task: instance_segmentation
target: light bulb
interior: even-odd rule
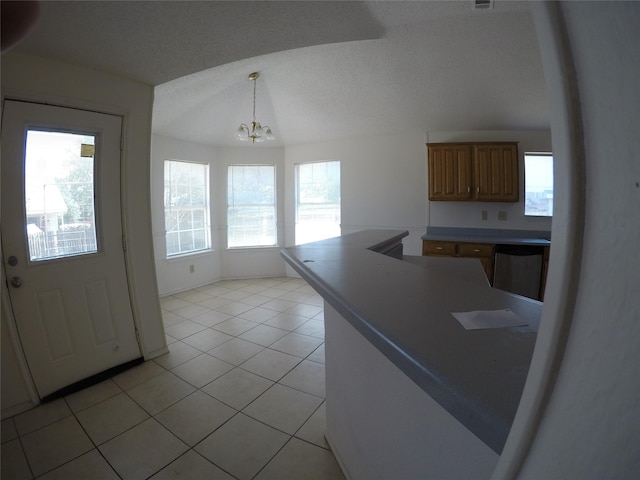
[[[244,129],[246,128],[244,124],[243,124],[238,127],[238,128],[236,132],[236,135],[239,140],[243,141],[247,141],[248,140],[247,131]]]
[[[270,128],[271,127],[265,127],[265,135],[267,140],[271,140],[275,139],[275,138]]]

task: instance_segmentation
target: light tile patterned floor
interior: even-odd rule
[[[265,279],[224,281],[160,299],[170,353],[142,364],[95,386],[2,421],[2,480],[34,479],[100,479],[287,480],[340,480],[344,478],[324,438],[324,328],[322,299],[301,279],[281,277]]]

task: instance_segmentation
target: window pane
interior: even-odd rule
[[[296,165],[296,213],[295,244],[301,244],[333,237],[340,235],[341,210],[340,191],[340,162],[335,160],[330,162],[316,162]]]
[[[227,210],[228,233],[228,248],[241,247],[273,246],[277,244],[276,210],[275,193],[275,165],[231,165],[228,170]]]
[[[201,209],[197,209],[192,211],[192,224],[194,229],[200,229],[204,228],[205,221],[204,217],[204,213]]]
[[[97,252],[94,194],[94,160],[95,136],[63,132],[28,130],[27,135],[25,158],[25,182],[26,232],[29,248],[30,260],[37,261],[93,253]]]
[[[193,238],[193,231],[181,231],[179,235],[180,241],[180,245],[181,251],[194,251]]]
[[[552,154],[538,153],[525,153],[525,215],[532,216],[553,216],[553,158]]]
[[[203,230],[194,230],[193,235],[194,250],[202,249],[206,248],[206,238]]]
[[[180,252],[179,245],[179,236],[178,232],[168,232],[166,236],[167,248],[167,254],[169,255],[176,254]]]
[[[165,228],[167,232],[172,232],[178,230],[178,211],[165,211]]]
[[[211,245],[210,240],[210,231],[208,223],[209,214],[208,185],[208,166],[204,164],[178,161],[165,161],[165,223],[167,250],[167,256],[177,255],[209,249]]]
[[[191,216],[191,211],[186,209],[181,209],[179,212],[179,231],[191,231],[193,228],[193,224]]]

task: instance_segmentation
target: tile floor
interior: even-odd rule
[[[300,479],[337,480],[344,478],[324,438],[324,337],[323,304],[321,298],[301,279],[283,277],[267,279],[224,281],[160,299],[170,352],[84,390],[2,421],[2,480],[34,479],[123,479],[296,480]]]

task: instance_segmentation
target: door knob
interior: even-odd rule
[[[15,276],[11,278],[11,285],[15,288],[20,288],[22,284],[22,279],[19,277]]]

